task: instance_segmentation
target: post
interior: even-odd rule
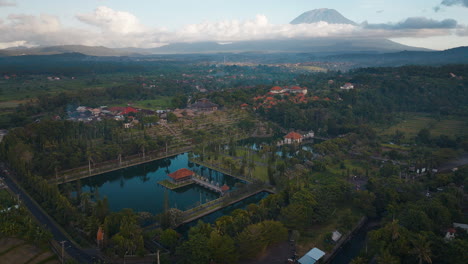
[[[157,250],[157,264],[160,264],[159,252],[161,251]]]
[[[60,242],[61,246],[61,263],[63,264],[64,262],[64,243],[67,241],[62,241]]]

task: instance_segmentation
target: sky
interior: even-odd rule
[[[212,41],[223,43],[248,40],[339,37],[386,38],[407,45],[439,50],[468,45],[468,0],[287,0],[165,0],[0,0],[0,48],[22,46],[26,47],[77,44],[94,46],[119,47],[140,47],[144,48],[157,47],[170,43]],[[356,22],[357,26],[322,23],[292,25],[288,23],[304,12],[319,8],[328,8],[335,9],[347,18]]]

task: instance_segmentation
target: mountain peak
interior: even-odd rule
[[[337,11],[333,9],[323,8],[319,9],[315,9],[304,13],[299,16],[292,21],[291,20],[291,24],[300,24],[305,23],[309,24],[312,23],[316,23],[322,21],[326,22],[330,24],[344,24],[357,25],[356,23],[346,18]]]

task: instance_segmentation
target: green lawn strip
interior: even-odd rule
[[[25,264],[31,263],[38,258],[43,254],[49,251],[47,248],[46,250],[44,250],[31,257],[29,260],[24,263]]]
[[[23,242],[23,243],[18,244],[11,247],[7,249],[2,252],[0,252],[0,256],[3,256],[12,251],[15,250],[15,249],[28,244],[27,242]]]
[[[357,170],[359,174],[364,174],[365,172],[364,166],[359,161],[353,160],[343,160],[343,161],[345,168],[341,168],[341,164],[338,164],[331,166],[327,168],[328,171],[333,174],[342,177],[340,176],[344,173],[346,176],[347,174],[348,168],[351,175],[353,174],[353,170]]]
[[[58,260],[58,258],[54,255],[53,255],[35,264],[44,264],[54,260]]]
[[[410,149],[410,147],[403,146],[394,144],[390,144],[382,143],[381,146],[387,148],[398,150],[405,151],[409,151]]]

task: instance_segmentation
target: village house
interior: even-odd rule
[[[289,92],[295,94],[301,93],[305,95],[308,91],[306,87],[300,88],[302,87],[297,86],[293,86],[293,87],[289,89]]]
[[[212,103],[209,99],[203,98],[198,100],[197,101],[197,102],[189,106],[189,108],[194,110],[206,112],[209,111],[215,111],[218,109],[218,105],[214,103]]]
[[[341,85],[340,89],[345,90],[349,90],[354,89],[354,85],[353,84],[348,82],[349,83],[345,83],[342,87]]]
[[[304,87],[294,86],[290,88],[288,87],[283,87],[275,86],[271,88],[269,93],[272,94],[285,94],[285,95],[289,93],[294,94],[303,94],[303,95],[307,94],[308,91],[306,87]]]
[[[179,184],[187,181],[192,179],[192,178],[195,174],[194,172],[185,168],[183,168],[169,174],[168,175],[174,183]]]
[[[303,139],[303,136],[301,134],[294,132],[289,132],[284,138],[284,144],[290,144],[297,143],[301,143]]]
[[[278,86],[275,86],[271,88],[270,91],[271,93],[276,94],[281,94],[285,92],[284,89]]]

